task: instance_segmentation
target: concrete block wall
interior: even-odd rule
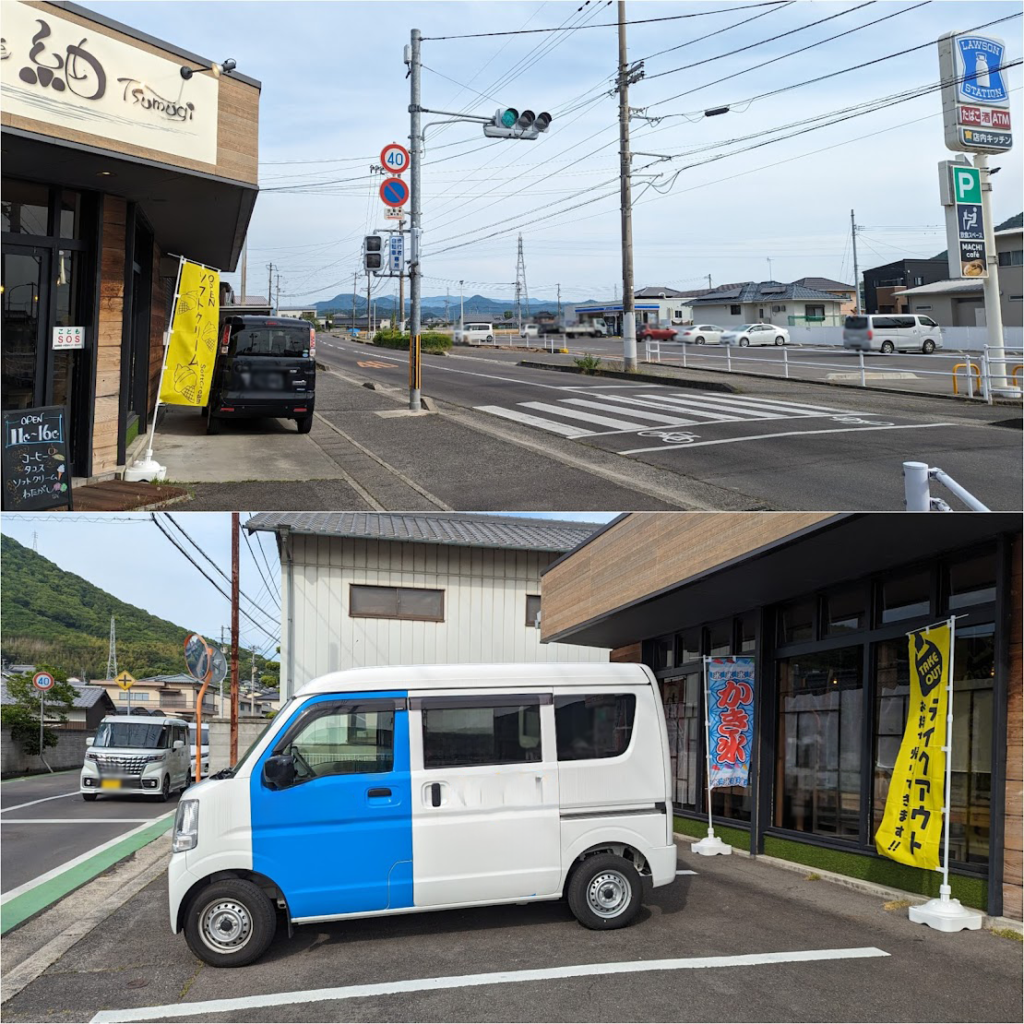
[[[215,717],[209,721],[210,755],[210,771],[216,772],[231,765],[230,750],[230,718],[225,717]],[[264,717],[239,714],[237,751],[240,758],[246,752],[268,723],[268,719]]]
[[[54,770],[80,769],[83,763],[88,739],[92,732],[83,730],[59,730],[57,747],[48,747],[44,753],[46,763]],[[48,771],[41,757],[26,755],[20,744],[11,739],[11,729],[2,729],[0,733],[0,771],[4,777],[15,775]]]

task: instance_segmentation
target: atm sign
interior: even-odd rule
[[[959,114],[959,124],[968,126],[1010,131],[1011,125],[1010,110],[986,107],[970,106],[960,106],[958,110]]]

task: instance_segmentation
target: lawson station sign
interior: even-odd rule
[[[1009,93],[1005,66],[1005,46],[1002,39],[979,35],[972,32],[962,33],[950,32],[939,38],[938,42],[946,147],[954,151],[987,153],[1008,151],[1012,146],[1011,121],[1009,107]]]

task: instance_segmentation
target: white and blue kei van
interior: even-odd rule
[[[639,911],[645,888],[673,882],[676,869],[666,724],[654,677],[645,666],[632,664],[500,664],[356,669],[328,674],[307,684],[287,702],[236,765],[191,788],[178,806],[169,871],[169,921],[198,957],[215,966],[240,966],[256,960],[271,944],[280,911],[289,925],[383,915],[566,898],[575,917],[588,928],[609,929],[628,925]]]

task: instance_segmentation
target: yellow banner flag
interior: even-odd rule
[[[882,822],[875,836],[875,845],[879,854],[911,866],[933,869],[941,867],[940,842],[942,835],[946,761],[945,747],[948,698],[948,675],[950,671],[951,625],[946,623],[911,633],[909,637],[910,688],[906,728],[891,779]]]
[[[218,345],[219,311],[219,271],[183,260],[181,267],[177,301],[174,312],[159,400],[167,404],[201,407],[207,403]]]

